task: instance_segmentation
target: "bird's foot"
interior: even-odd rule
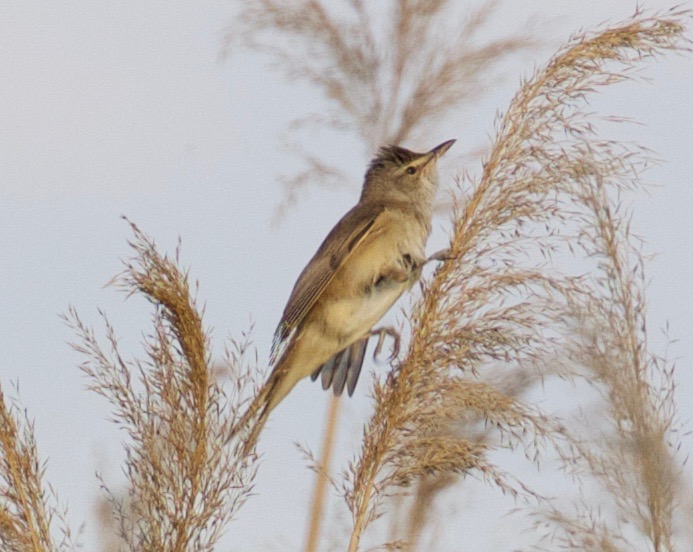
[[[392,337],[393,341],[392,352],[390,356],[387,360],[387,362],[391,362],[399,355],[401,340],[399,333],[392,327],[383,327],[371,331],[369,335],[374,336],[378,336],[378,341],[372,357],[377,361],[382,351],[386,336]]]
[[[428,257],[426,261],[427,263],[433,261],[448,261],[454,259],[451,248],[447,248],[439,251],[435,253]]]

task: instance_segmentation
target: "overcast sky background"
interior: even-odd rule
[[[49,459],[47,477],[68,505],[73,529],[86,520],[86,550],[96,550],[91,515],[98,493],[97,468],[117,487],[122,459],[121,436],[108,420],[107,402],[84,390],[85,382],[77,368],[80,358],[66,344],[73,337],[57,316],[73,304],[88,322],[100,328],[97,307],[105,309],[123,340],[124,351],[137,351],[139,336],[148,329],[149,307],[142,299],[128,300],[104,284],[122,268],[119,260],[128,256],[129,228],[119,217],[125,214],[170,252],[181,235],[184,263],[201,283],[201,295],[217,352],[226,336],[239,336],[253,319],[260,361],[266,362],[271,336],[296,277],[332,225],[355,201],[367,158],[355,143],[305,143],[306,148],[345,160],[355,185],[338,193],[312,188],[275,228],[270,224],[283,192],[277,176],[297,169],[300,163],[281,147],[280,135],[291,119],[321,107],[322,98],[309,90],[283,82],[256,53],[236,51],[229,60],[221,60],[225,29],[234,22],[232,1],[56,1],[3,0],[0,10],[0,380],[9,394],[10,382],[19,381],[21,401],[34,419],[41,458]],[[690,176],[693,172],[693,58],[672,54],[644,70],[653,83],[629,83],[609,90],[592,103],[598,111],[634,117],[644,125],[623,127],[619,137],[644,143],[666,161],[647,173],[647,180],[659,186],[635,198],[635,230],[647,239],[646,252],[659,254],[648,264],[650,324],[656,346],[664,343],[657,330],[668,322],[671,335],[680,339],[669,352],[678,362],[678,400],[683,421],[693,416],[693,282],[693,187]],[[302,542],[313,477],[293,443],[305,443],[317,452],[328,395],[307,380],[276,410],[259,447],[265,453],[254,497],[243,510],[219,550],[297,549]],[[633,13],[635,1],[566,0],[562,2],[521,0],[504,10],[498,33],[528,20],[553,22],[539,27],[557,45],[575,31],[608,20],[617,21]],[[461,515],[452,534],[469,550],[507,550],[513,546],[505,529],[518,521],[500,517],[510,503],[481,486],[467,486],[451,504],[478,512],[471,518]],[[513,67],[507,81],[493,90],[471,115],[448,120],[433,143],[405,144],[420,151],[452,137],[464,143],[483,143],[491,136],[494,113],[505,109],[521,77],[544,63],[555,47]],[[354,396],[345,406],[335,466],[342,466],[358,448],[361,422],[369,412],[369,367]],[[349,529],[344,505],[331,509],[332,533]],[[443,243],[445,219],[439,220],[432,240]],[[674,2],[646,1],[644,6],[664,10]],[[455,167],[449,161],[441,177],[450,180]],[[494,539],[481,538],[486,527]],[[693,450],[690,437],[684,449]]]

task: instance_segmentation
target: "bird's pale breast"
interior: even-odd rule
[[[388,219],[379,231],[352,255],[336,275],[321,301],[327,330],[336,332],[341,343],[349,344],[368,333],[407,289],[415,282],[418,275],[411,272],[411,265],[407,265],[406,257],[420,263],[425,259],[425,245],[428,235],[428,228],[420,224],[415,217],[399,211],[388,212]],[[393,269],[406,278],[399,281],[390,277]]]

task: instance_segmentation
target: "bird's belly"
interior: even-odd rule
[[[358,339],[370,331],[373,326],[381,319],[409,286],[405,283],[393,283],[381,289],[374,289],[370,292],[359,296],[339,299],[334,301],[330,308],[331,316],[329,317],[332,328],[327,329],[334,331],[340,342],[349,343]]]

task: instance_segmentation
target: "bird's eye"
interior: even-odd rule
[[[406,169],[406,173],[410,175],[412,175],[416,173],[416,168],[414,167],[409,167]]]

